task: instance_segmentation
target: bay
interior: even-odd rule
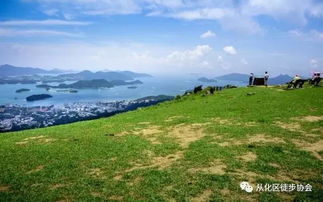
[[[144,83],[136,86],[138,88],[130,89],[126,86],[116,86],[111,88],[89,89],[78,89],[77,93],[58,92],[54,89],[47,91],[46,89],[36,88],[36,84],[4,84],[0,85],[0,105],[9,104],[17,104],[23,106],[39,106],[60,105],[78,102],[97,102],[99,101],[106,102],[124,100],[132,100],[148,96],[167,95],[176,96],[174,95],[182,94],[187,90],[193,89],[194,86],[201,85],[206,86],[210,85],[217,86],[223,86],[229,84],[239,86],[246,85],[240,82],[228,81],[219,81],[215,83],[205,83],[198,81],[196,77],[188,77],[184,78],[180,77],[158,77],[143,78],[139,79]],[[48,99],[31,102],[26,102],[26,97],[35,94],[44,94],[51,94],[53,97]],[[23,88],[32,89],[28,92],[16,93],[17,90]],[[49,85],[57,85],[57,83],[52,83]]]

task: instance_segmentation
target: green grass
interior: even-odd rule
[[[323,87],[283,91],[279,87],[269,88],[258,88],[231,89],[205,96],[201,94],[182,97],[176,100],[106,118],[46,128],[0,134],[0,201],[100,201],[107,200],[138,201],[188,201],[192,200],[237,201],[247,201],[251,200],[270,201],[292,200],[301,201],[323,201],[323,153],[322,148],[323,132]],[[295,183],[310,184],[314,187],[312,192],[293,192],[279,193],[259,192],[247,193],[240,190],[239,183],[245,179],[254,185],[258,183]],[[316,120],[308,121],[306,116],[312,116]],[[253,95],[246,94],[253,91]]]

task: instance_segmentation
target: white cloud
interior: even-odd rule
[[[159,46],[144,44],[122,43],[110,43],[102,41],[95,43],[68,42],[64,41],[64,43],[8,43],[0,42],[0,60],[3,64],[7,63],[19,66],[31,66],[49,68],[58,68],[78,71],[88,69],[93,71],[106,69],[115,70],[128,70],[140,72],[145,72],[153,74],[176,75],[187,75],[193,72],[199,72],[205,75],[210,74],[221,74],[233,72],[253,72],[261,74],[267,69],[263,69],[268,67],[271,74],[289,73],[290,74],[298,73],[306,75],[311,71],[317,68],[310,67],[309,58],[303,54],[298,55],[274,56],[268,54],[263,50],[258,50],[252,53],[248,57],[248,65],[241,64],[241,57],[234,57],[219,50],[215,50],[211,47],[207,45],[201,45],[186,49],[180,49],[164,45]],[[312,58],[319,62],[318,65],[321,64],[319,58]],[[266,67],[262,65],[267,63]]]
[[[315,30],[305,31],[295,30],[291,30],[287,32],[292,36],[296,37],[303,40],[310,41],[314,41],[323,42],[323,32],[322,32]]]
[[[297,30],[292,30],[288,31],[289,34],[297,37],[301,37],[303,34],[301,31]]]
[[[47,10],[43,10],[42,12],[49,16],[56,16],[58,14],[59,10],[57,9],[45,9]]]
[[[312,60],[311,58],[309,62],[312,67],[318,67],[318,60],[313,58]]]
[[[262,32],[261,24],[255,19],[260,16],[268,16],[278,21],[284,20],[299,25],[306,25],[309,17],[319,18],[323,18],[323,3],[319,1],[309,0],[246,0],[242,1],[232,0],[204,0],[196,1],[190,0],[186,1],[182,0],[76,0],[72,1],[68,0],[27,0],[30,1],[36,1],[40,3],[43,8],[48,8],[55,9],[59,8],[62,13],[75,13],[89,15],[112,15],[143,14],[150,16],[157,16],[168,17],[187,20],[214,20],[220,23],[223,28],[225,29],[254,34]],[[49,13],[50,16],[54,11]]]
[[[250,34],[255,34],[264,33],[264,31],[262,27],[255,21],[252,18],[243,16],[241,15],[235,15],[233,16],[229,16],[219,20],[220,25],[221,24],[224,29],[234,31],[241,33]]]
[[[212,20],[224,18],[226,16],[234,15],[233,14],[234,11],[232,9],[214,8],[202,8],[204,9],[199,9],[183,11],[178,12],[174,13],[168,14],[168,16],[176,18],[179,18],[189,20],[194,20],[205,19]]]
[[[10,43],[0,43],[0,62],[16,65],[52,68],[70,69],[78,71],[85,69],[93,70],[93,71],[105,69],[116,70],[128,70],[140,72],[145,72],[153,74],[179,74],[183,75],[198,71],[205,72],[205,69],[216,68],[222,68],[217,64],[215,51],[208,45],[199,45],[190,49],[177,50],[172,47],[165,46],[161,47],[152,46],[145,44],[115,43],[108,43],[102,42],[98,44],[94,44],[75,42],[53,44],[44,44],[40,43],[34,44]]]
[[[209,38],[214,37],[217,35],[215,33],[209,30],[208,31],[200,35],[200,38]]]
[[[180,51],[174,51],[170,53],[167,57],[167,59],[168,63],[173,64],[179,66],[192,66],[202,64],[204,61],[204,65],[206,60],[207,63],[206,58],[206,57],[212,50],[212,48],[208,45],[199,45],[192,49]]]
[[[228,54],[232,55],[236,55],[237,53],[236,49],[232,46],[225,46],[224,48],[223,46],[223,51],[227,53]]]
[[[36,26],[55,26],[60,25],[58,26],[74,25],[83,26],[91,24],[91,22],[72,21],[58,20],[52,20],[48,19],[50,20],[20,20],[4,21],[0,21],[0,26],[29,26],[27,25]]]
[[[21,36],[25,37],[34,36],[55,36],[74,37],[80,37],[83,35],[74,33],[59,31],[52,30],[34,29],[21,30],[13,29],[4,29],[0,28],[0,36],[5,37],[10,37]]]
[[[311,30],[310,32],[313,36],[315,38],[319,40],[323,41],[323,32],[322,32],[315,30]]]
[[[243,57],[240,61],[242,64],[247,65],[248,63],[246,59],[244,58]]]

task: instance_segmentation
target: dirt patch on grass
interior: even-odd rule
[[[320,132],[318,133],[323,134],[323,127],[319,127],[321,128],[315,128],[310,131],[314,132]]]
[[[187,148],[189,145],[191,143],[198,140],[204,136],[203,130],[202,127],[211,123],[195,123],[191,124],[179,124],[173,127],[166,128],[163,130],[158,126],[151,126],[147,128],[137,130],[130,132],[123,132],[118,135],[132,134],[130,133],[143,137],[148,140],[153,144],[161,144],[160,139],[159,141],[160,136],[164,131],[166,136],[168,136],[175,139],[183,148]]]
[[[295,132],[301,132],[302,130],[301,126],[300,124],[296,122],[292,123],[286,123],[278,121],[276,122],[275,123],[275,124],[284,129]]]
[[[116,181],[120,181],[121,180],[123,176],[121,175],[117,175],[112,178]]]
[[[30,174],[33,173],[38,172],[44,169],[44,166],[42,165],[40,165],[35,168],[27,172],[26,173],[26,174]]]
[[[162,129],[161,131],[159,126],[157,126],[153,125],[143,129],[141,128],[134,128],[134,130],[128,131],[124,131],[119,133],[118,135],[120,136],[132,134],[137,135],[152,135],[157,134],[162,132]],[[150,124],[150,122],[141,122],[141,125],[146,125]]]
[[[314,138],[320,136],[317,134],[307,133],[303,135],[305,135],[305,136],[310,138]]]
[[[102,196],[102,194],[98,192],[91,192],[91,194],[94,198],[95,197],[101,198]]]
[[[0,192],[8,192],[10,188],[10,186],[0,186]]]
[[[240,181],[245,180],[254,185],[256,184],[256,178],[260,176],[260,175],[254,172],[250,171],[248,171],[240,169],[236,169],[233,174],[234,175],[238,176],[238,177],[242,180]]]
[[[269,163],[270,166],[277,168],[281,168],[281,166],[275,163]]]
[[[140,122],[137,124],[142,125],[149,125],[151,123],[149,122]]]
[[[172,117],[168,117],[165,121],[167,122],[171,122],[178,119],[185,118],[185,116],[170,116]]]
[[[220,192],[221,195],[224,196],[229,196],[231,192],[229,189],[221,189]]]
[[[28,141],[19,141],[21,142],[16,142],[16,145],[24,145],[28,144]]]
[[[216,117],[215,118],[211,118],[211,121],[221,125],[235,125],[240,124],[235,121],[227,119]]]
[[[142,177],[137,177],[132,180],[128,182],[127,183],[128,186],[132,186],[140,183],[143,179]]]
[[[277,137],[266,136],[265,134],[257,134],[250,136],[250,137],[247,141],[247,143],[256,143],[260,142],[267,143],[284,143],[286,142],[282,139]]]
[[[153,144],[161,144],[161,143],[158,138],[158,134],[162,133],[163,132],[160,128],[159,126],[152,126],[142,129],[138,128],[132,131],[124,131],[118,134],[120,136],[122,136],[132,134],[137,135],[141,137],[143,137],[148,140]],[[146,123],[148,123],[147,121]]]
[[[52,142],[56,140],[52,138],[42,138],[44,139],[40,139],[39,138],[38,143],[44,143],[42,144]]]
[[[200,202],[209,201],[209,199],[213,192],[211,191],[213,190],[208,189],[206,190],[204,190],[203,193],[191,199],[192,202]]]
[[[266,136],[265,134],[255,134],[253,135],[249,135],[249,138],[245,139],[238,140],[238,139],[231,138],[224,142],[220,142],[216,144],[218,144],[221,146],[236,146],[248,144],[255,143],[284,143],[286,142],[282,139],[277,137]]]
[[[317,122],[323,120],[323,116],[306,116],[304,117],[299,117],[299,120],[309,122]]]
[[[43,138],[45,138],[45,136],[41,135],[40,136],[36,136],[23,139],[25,140],[23,141],[35,140]]]
[[[159,126],[150,126],[150,127],[140,130],[134,131],[134,134],[139,135],[148,136],[157,134],[162,132],[162,129],[161,131]]]
[[[311,143],[303,141],[297,140],[293,140],[293,143],[299,148],[303,150],[309,151],[310,152],[317,158],[322,161],[323,161],[323,159],[319,152],[323,151],[323,140],[320,140],[314,143]]]
[[[272,181],[281,182],[299,182],[296,180],[294,180],[295,176],[296,176],[295,173],[292,173],[283,169],[277,164],[270,163],[269,165],[270,165],[278,169],[277,173],[270,175],[262,174],[250,171],[248,171],[241,169],[236,169],[233,175],[240,176],[238,177],[242,180],[245,180],[249,182],[254,185],[258,184],[256,182],[257,177],[258,178],[266,178]]]
[[[91,169],[86,173],[92,177],[99,178],[104,178],[104,172],[99,168],[93,168]]]
[[[189,144],[200,139],[200,138],[204,137],[203,129],[199,126],[179,124],[180,125],[175,126],[168,134],[172,137],[176,139],[176,140],[180,145],[181,147],[186,148],[190,145]]]
[[[158,138],[158,134],[162,133],[163,131],[159,128],[161,127],[155,126],[151,126],[151,127],[144,129],[140,131],[137,131],[136,135],[139,135],[147,139],[153,144],[161,144],[161,143]]]
[[[55,184],[53,185],[48,189],[53,190],[67,186],[68,185],[62,184]]]
[[[121,201],[123,200],[123,196],[114,195],[112,197],[111,195],[108,199],[110,200]]]
[[[227,167],[222,161],[218,160],[217,160],[213,162],[207,167],[195,168],[194,168],[187,170],[192,173],[201,172],[209,174],[214,174],[221,175],[225,174],[225,170]]]
[[[257,159],[257,155],[251,152],[247,152],[247,153],[243,155],[238,157],[238,158],[243,160],[244,161],[248,162],[251,161],[255,161]]]
[[[148,165],[137,164],[135,165],[131,168],[127,170],[126,171],[126,172],[130,172],[134,170],[150,168],[158,167],[156,168],[160,169],[164,169],[170,166],[175,162],[183,157],[183,152],[181,151],[179,151],[174,154],[172,154],[165,156],[157,156],[153,157]]]
[[[18,145],[25,145],[31,142],[40,143],[38,144],[43,144],[55,141],[57,139],[49,138],[44,137],[46,136],[41,135],[40,136],[36,136],[23,139],[23,140],[15,143]]]
[[[159,169],[164,169],[168,167],[174,163],[176,161],[182,158],[183,156],[183,152],[181,151],[179,151],[174,154],[171,154],[164,157],[153,157],[152,162],[151,168],[152,167],[159,167]]]
[[[227,119],[216,117],[217,118],[212,118],[211,121],[216,123],[217,124],[222,125],[233,126],[237,126],[250,127],[257,126],[257,123],[255,122],[238,122],[237,120]]]

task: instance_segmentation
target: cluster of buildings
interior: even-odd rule
[[[90,103],[77,103],[67,104],[60,106],[46,106],[28,107],[10,104],[0,106],[0,132],[21,130],[26,129],[44,127],[78,121],[110,116],[114,114],[135,109],[139,107],[147,106],[171,99],[171,97],[165,96],[152,97],[142,98],[137,100],[127,101],[102,102]]]

